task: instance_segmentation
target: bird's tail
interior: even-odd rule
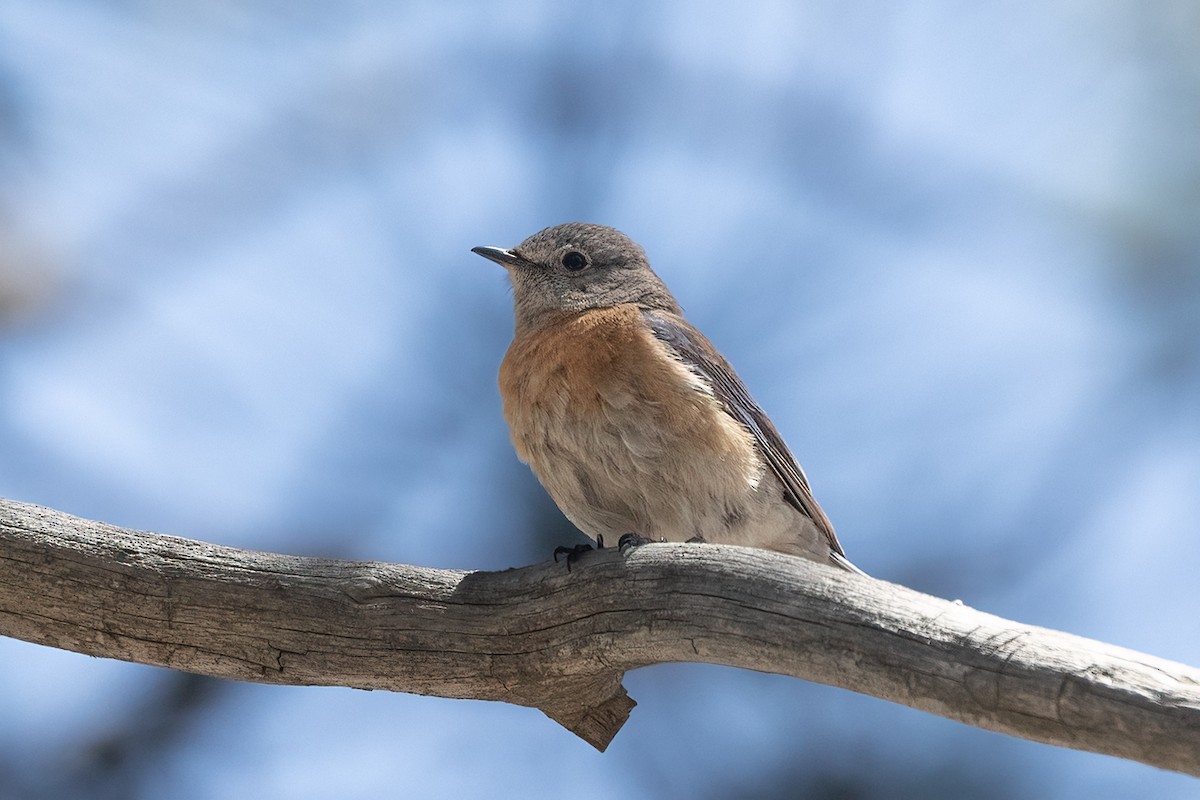
[[[831,563],[845,570],[861,575],[865,577],[869,577],[866,573],[848,560],[844,555],[831,551],[830,556]]]

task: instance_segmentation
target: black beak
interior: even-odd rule
[[[510,250],[497,247],[487,246],[472,247],[472,252],[477,254],[507,268],[520,266],[526,263],[524,259],[514,253]]]

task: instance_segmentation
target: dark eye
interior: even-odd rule
[[[575,251],[569,251],[563,254],[561,262],[564,268],[570,271],[577,271],[582,269],[588,265],[587,259],[582,253]]]

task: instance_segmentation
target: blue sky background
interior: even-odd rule
[[[510,451],[494,379],[512,329],[503,271],[468,252],[476,244],[512,245],[544,226],[576,219],[615,225],[639,241],[694,321],[724,350],[801,459],[852,560],[874,575],[996,613],[1200,665],[1200,540],[1200,9],[1190,2],[938,3],[308,3],[214,0],[201,4],[8,0],[0,5],[0,494],[108,522],[255,549],[485,570],[531,563],[576,535]],[[534,711],[505,705],[342,690],[229,684],[92,658],[0,639],[0,798],[647,797],[1195,797],[1196,781],[1131,763],[1009,739],[843,690],[707,665],[664,665],[628,674],[626,684],[639,706],[605,755]]]

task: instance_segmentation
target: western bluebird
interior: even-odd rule
[[[813,497],[807,478],[772,423],[716,348],[682,317],[682,309],[650,266],[642,248],[616,229],[591,224],[571,223],[544,229],[512,249],[477,247],[472,251],[506,268],[514,291],[515,335],[498,373],[503,408],[515,449],[567,517],[602,547],[605,536],[635,542],[647,540],[698,541],[762,547],[859,572],[845,557],[830,522]]]

